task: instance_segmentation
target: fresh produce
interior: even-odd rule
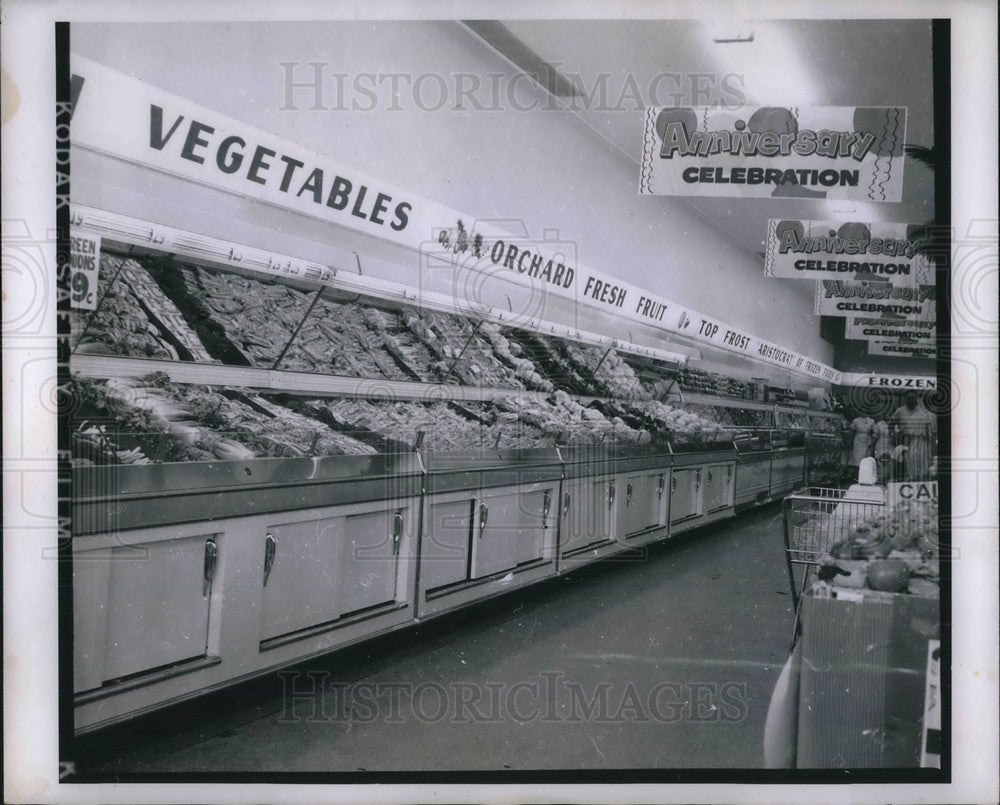
[[[909,567],[904,561],[881,559],[868,564],[866,576],[868,585],[871,589],[888,592],[901,592],[907,588],[909,580]]]
[[[603,347],[591,346],[566,340],[562,342],[566,359],[570,362],[581,377],[589,378],[602,395],[630,401],[634,401],[651,399],[651,393],[642,384],[631,367],[616,350]]]
[[[835,586],[856,589],[866,587],[868,562],[864,560],[854,560],[846,558],[839,558],[834,565],[842,571],[832,576],[831,583]],[[823,564],[818,570],[822,570]]]
[[[71,315],[71,345],[75,352],[93,354],[114,354],[132,357],[210,362],[212,358],[195,332],[187,323],[179,310],[160,289],[140,264],[133,259],[105,253],[101,255],[100,268],[104,294],[94,312],[72,310]]]
[[[867,517],[851,530],[847,536],[834,541],[830,547],[828,557],[822,561],[844,565],[851,560],[866,566],[864,574],[871,589],[888,592],[902,592],[929,597],[937,597],[939,579],[937,507],[933,501],[901,501],[884,514]],[[831,580],[835,586],[854,586],[855,579],[846,580],[838,577]],[[836,518],[828,517],[831,528],[837,528]]]
[[[688,409],[653,400],[634,402],[631,406],[658,423],[662,438],[679,443],[697,441],[718,441],[727,429],[716,420]]]
[[[692,367],[685,366],[677,374],[677,383],[682,391],[700,394],[728,397],[745,400],[754,400],[756,396],[756,389],[752,383],[747,383],[728,377]]]
[[[269,456],[283,457],[374,454],[375,448],[285,407],[244,392],[197,385],[174,384],[163,373],[154,373],[138,380],[113,379],[106,381],[76,379],[73,389],[80,400],[81,419],[75,424],[73,442],[76,463],[142,463],[172,461],[241,460]]]

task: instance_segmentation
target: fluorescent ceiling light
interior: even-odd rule
[[[705,20],[706,50],[716,68],[722,73],[734,74],[742,77],[742,86],[749,104],[760,106],[822,105],[826,97],[819,77],[814,75],[815,65],[811,57],[805,52],[794,22],[764,21],[730,24]],[[745,38],[723,39],[729,36]]]
[[[884,206],[865,202],[841,200],[824,202],[824,207],[827,218],[837,221],[861,221],[869,223],[886,221]]]
[[[754,41],[754,29],[744,21],[729,19],[710,19],[705,22],[714,43],[727,44],[748,43]]]

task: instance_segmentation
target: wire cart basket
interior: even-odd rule
[[[795,614],[795,629],[797,634],[801,597],[805,591],[810,573],[828,553],[835,543],[848,537],[857,527],[874,518],[885,518],[884,488],[875,486],[863,487],[856,485],[848,489],[823,487],[811,487],[790,494],[783,500],[783,523],[787,565]],[[801,582],[796,583],[794,565],[803,566]]]

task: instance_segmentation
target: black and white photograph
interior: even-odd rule
[[[3,210],[5,777],[10,802],[669,802],[995,802],[997,798],[997,9],[990,3],[562,4],[295,5],[286,10],[211,2],[156,9],[14,2],[3,24]]]

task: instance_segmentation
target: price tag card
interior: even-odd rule
[[[96,309],[101,248],[101,237],[96,234],[77,229],[71,229],[70,238],[70,300],[72,308],[92,310]]]

